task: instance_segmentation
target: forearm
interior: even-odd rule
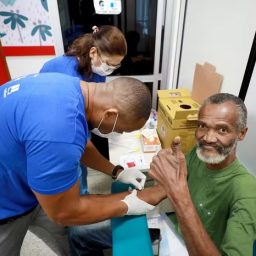
[[[81,159],[81,163],[82,163],[89,167],[102,172],[106,174],[111,175],[111,173],[114,167],[114,165],[100,153],[90,140],[89,140],[87,144],[86,148],[83,155]]]
[[[191,199],[189,195],[185,198],[180,198],[180,200],[175,202],[172,201],[176,214],[180,228],[188,250],[190,256],[204,256],[206,255],[217,256],[221,255],[219,251],[209,236],[204,227],[198,215]],[[172,199],[168,196],[170,200]]]
[[[73,219],[71,225],[78,225],[82,223],[87,224],[97,222],[114,217],[120,217],[126,214],[128,209],[126,204],[121,201],[130,192],[123,192],[118,194],[106,195],[86,195],[81,197],[79,202],[80,207],[77,207],[76,218]],[[156,205],[167,196],[165,193],[160,187],[154,186],[156,187],[147,188],[142,191],[138,191],[138,197],[142,200],[152,205]],[[86,223],[83,221],[86,220]]]
[[[124,216],[128,210],[127,204],[121,200],[130,193],[128,191],[116,194],[108,195],[91,195],[79,196],[79,183],[77,183],[69,190],[56,195],[44,195],[34,192],[38,200],[48,216],[54,221],[60,224],[67,226],[89,224],[116,217]],[[165,196],[165,191],[158,186],[148,188],[138,193],[138,197],[150,204],[155,205],[161,201]]]

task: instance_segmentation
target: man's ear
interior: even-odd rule
[[[241,141],[245,138],[248,128],[246,128],[248,127],[244,128],[240,131],[238,136],[238,140]]]
[[[98,53],[96,52],[98,52],[96,47],[94,46],[90,48],[89,54],[90,58],[93,58],[94,55]]]
[[[110,109],[106,109],[104,112],[104,117],[107,118],[112,118],[112,116],[116,117],[118,114],[119,113],[117,109],[115,108],[108,108]]]

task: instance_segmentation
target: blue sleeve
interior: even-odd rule
[[[66,191],[77,181],[79,176],[78,169],[79,164],[81,155],[83,151],[82,147],[78,145],[69,143],[60,143],[44,141],[26,141],[27,163],[27,178],[29,186],[35,191],[42,194],[54,194]]]

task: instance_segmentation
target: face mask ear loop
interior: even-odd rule
[[[102,122],[103,122],[104,116],[104,114],[97,128],[100,132],[100,129],[99,129]]]
[[[87,119],[89,119],[91,115],[92,111],[93,113],[94,102],[94,98],[95,88],[90,87],[93,89],[92,90],[91,96],[90,98],[90,102],[89,99],[89,90],[90,92],[89,87],[90,83],[87,83],[88,87],[88,114]],[[91,105],[92,106],[89,106],[89,102]]]
[[[114,125],[112,131],[113,133],[117,122],[118,116],[119,115],[118,112],[114,123]]]

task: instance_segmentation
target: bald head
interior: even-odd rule
[[[108,84],[113,86],[113,91],[112,97],[114,106],[118,109],[120,114],[126,117],[126,119],[133,120],[145,119],[146,121],[149,117],[152,105],[151,100],[151,95],[146,85],[137,79],[124,77],[114,79]]]

